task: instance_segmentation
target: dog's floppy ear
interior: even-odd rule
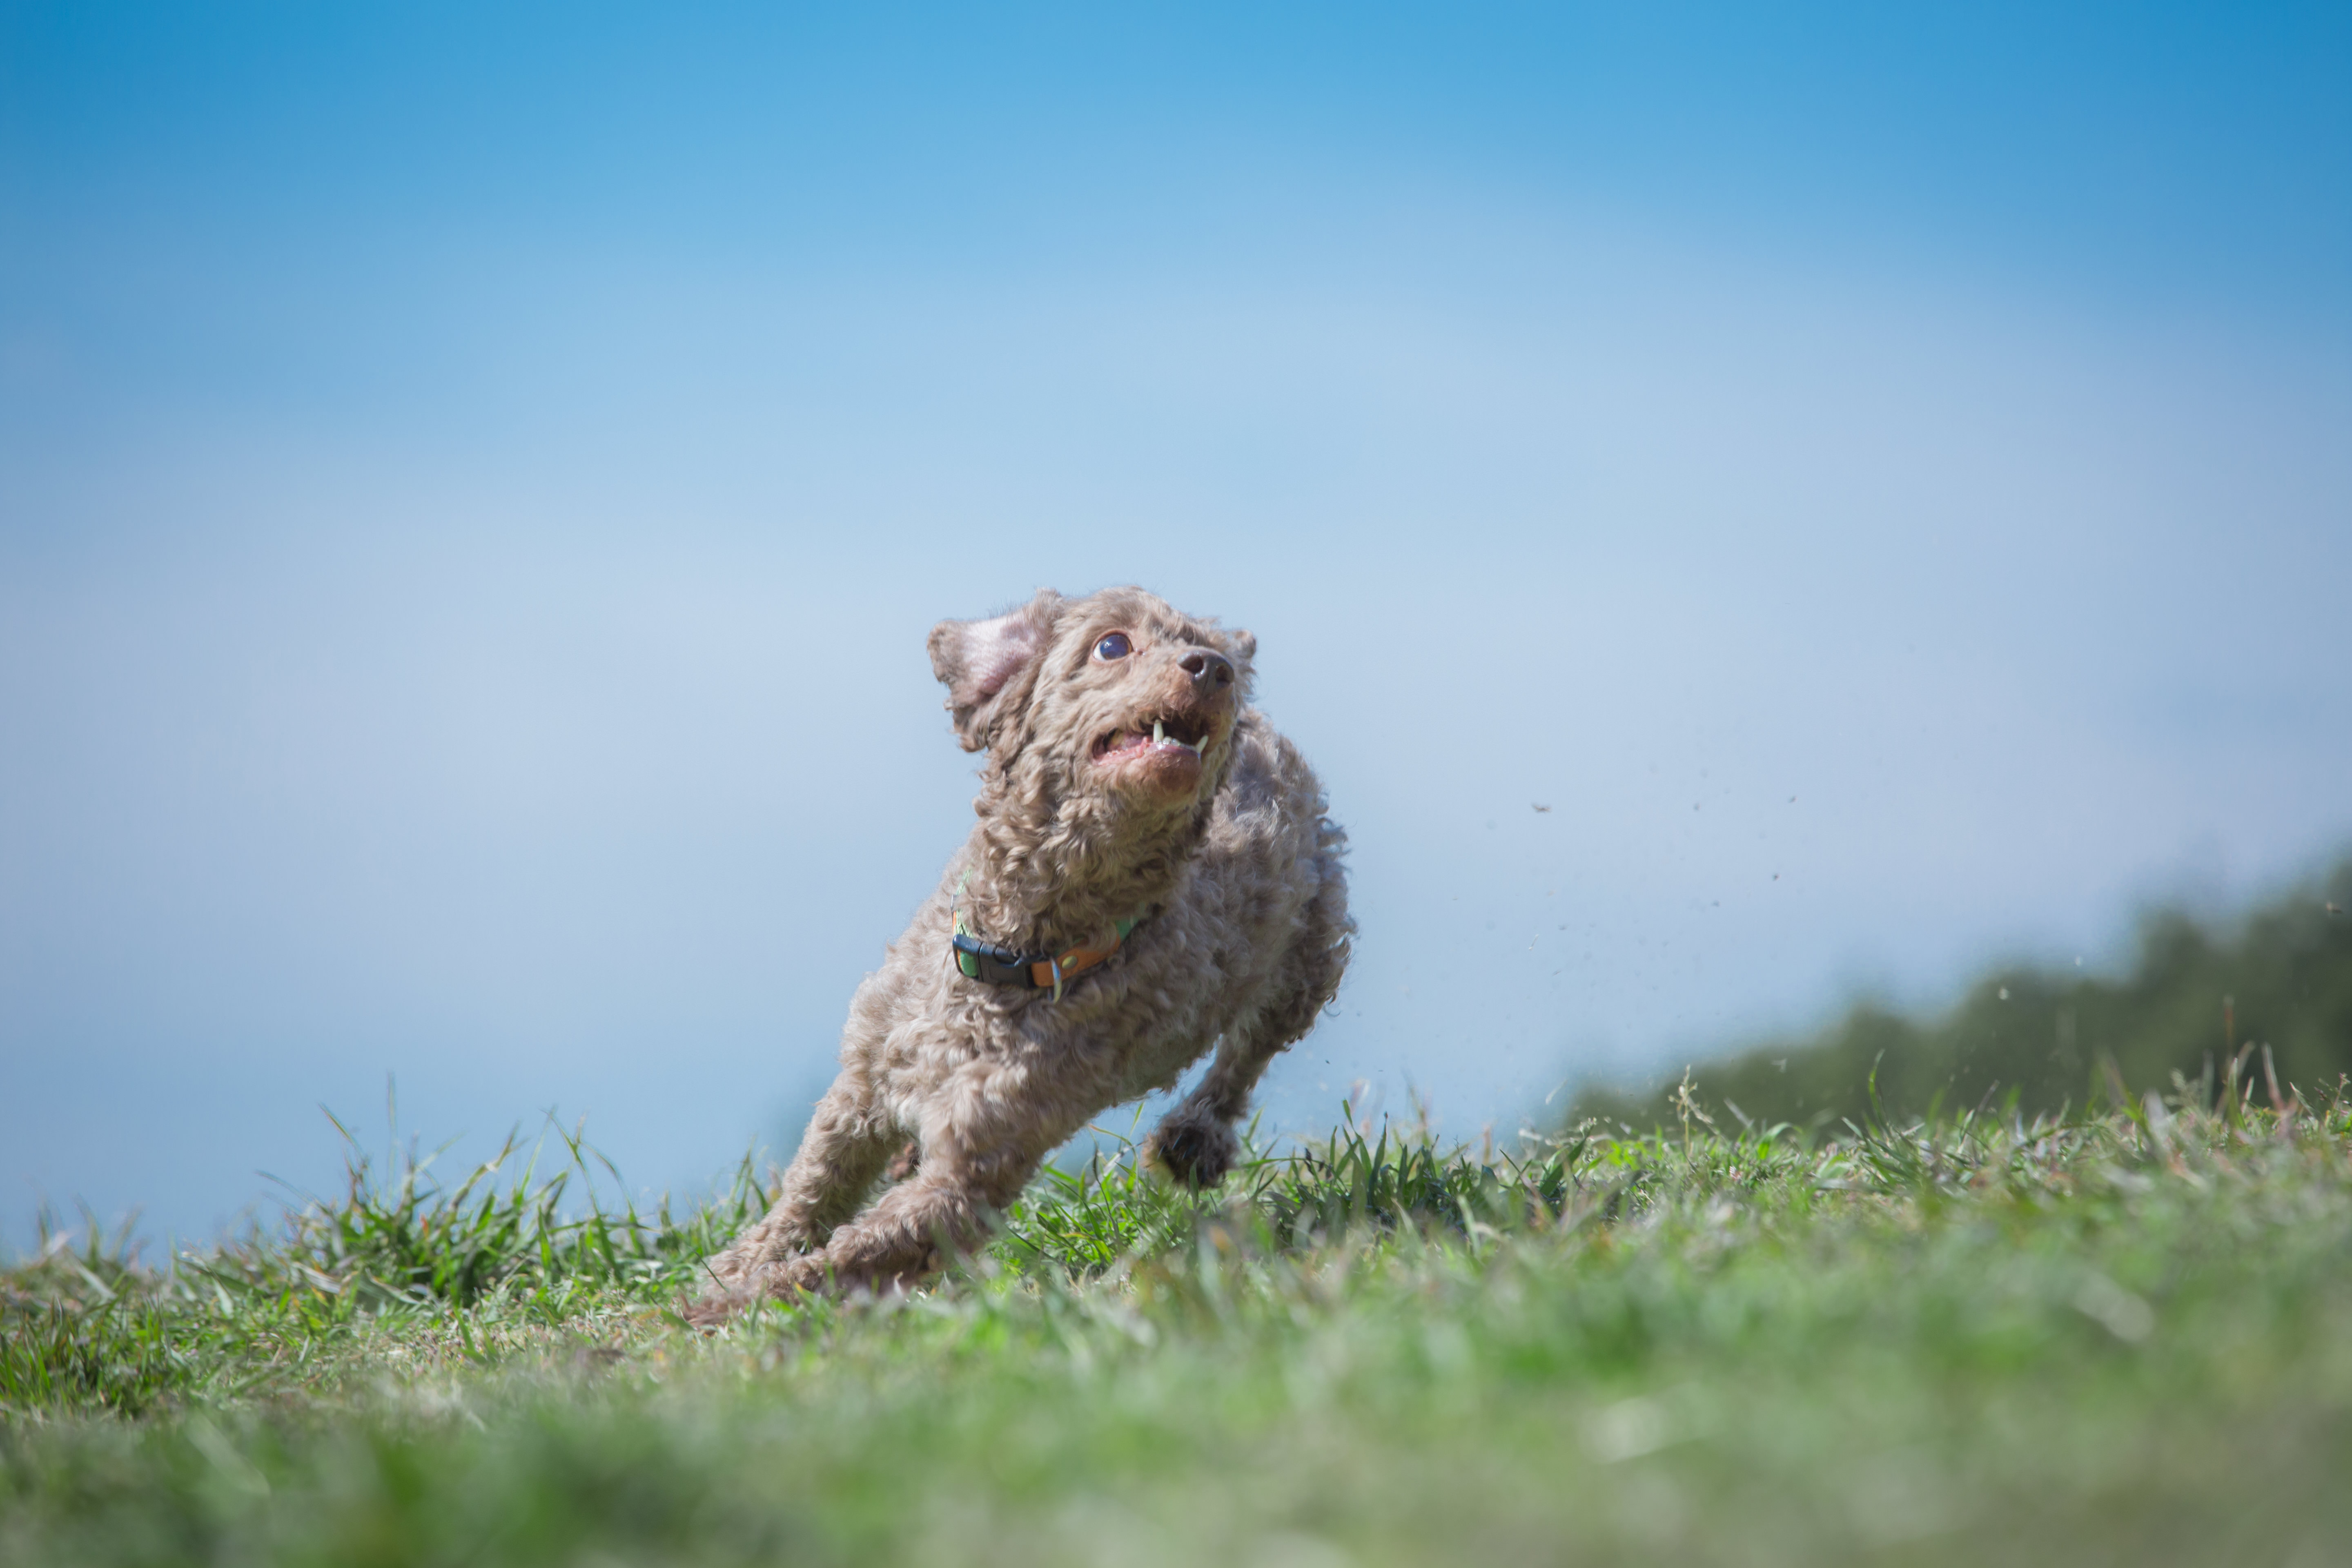
[[[1058,593],[1044,588],[1028,605],[1004,615],[979,620],[940,622],[930,634],[928,646],[935,676],[948,689],[947,702],[961,744],[969,752],[984,749],[1006,693],[1028,689],[1024,678],[1049,640],[1062,601]]]

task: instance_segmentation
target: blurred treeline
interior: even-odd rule
[[[2111,1100],[2118,1084],[2136,1098],[2151,1088],[2169,1091],[2176,1072],[2192,1083],[2226,1080],[2230,1058],[2240,1051],[2258,1099],[2266,1099],[2262,1047],[2269,1046],[2280,1084],[2316,1089],[2352,1072],[2352,859],[2315,884],[2304,884],[2222,930],[2171,910],[2144,920],[2136,963],[2121,979],[2085,974],[2078,969],[2002,968],[1983,977],[1940,1016],[1910,1017],[1867,1000],[1820,1035],[1769,1043],[1691,1068],[1694,1100],[1712,1116],[1814,1126],[1866,1119],[1872,1070],[1885,1115],[1896,1118],[2003,1105],[2013,1090],[2025,1116]],[[1634,1091],[1591,1082],[1580,1088],[1568,1119],[1594,1116],[1645,1128],[1677,1118],[1677,1081]]]

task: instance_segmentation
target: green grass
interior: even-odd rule
[[[1320,1147],[1259,1158],[1213,1194],[1172,1192],[1118,1159],[1043,1179],[986,1255],[911,1300],[779,1307],[706,1338],[672,1315],[703,1254],[761,1200],[751,1175],[692,1215],[598,1204],[576,1142],[535,1170],[520,1147],[446,1190],[412,1160],[354,1167],[350,1192],[287,1223],[149,1273],[86,1235],[0,1277],[0,1562],[11,1563],[1071,1563],[2343,1562],[2352,1504],[2352,1104],[2209,1105],[2193,1084],[2170,1099],[2063,1124],[1976,1118],[1898,1130],[1583,1132],[1507,1157],[1345,1131]]]

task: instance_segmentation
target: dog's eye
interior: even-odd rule
[[[1113,632],[1101,638],[1094,647],[1094,656],[1099,659],[1108,661],[1126,658],[1131,651],[1131,645],[1129,638],[1124,633]]]

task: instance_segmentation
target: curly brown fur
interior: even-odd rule
[[[1049,1153],[1108,1106],[1166,1088],[1213,1045],[1213,1065],[1152,1136],[1149,1152],[1181,1181],[1213,1185],[1239,1155],[1234,1127],[1271,1058],[1305,1034],[1337,991],[1349,952],[1342,831],[1328,819],[1321,788],[1297,752],[1247,703],[1255,639],[1183,615],[1142,590],[1124,587],[1070,601],[1048,591],[1008,616],[938,626],[929,649],[962,745],[986,753],[975,828],[910,926],[853,997],[836,1081],[816,1110],[772,1210],[709,1264],[713,1289],[689,1313],[712,1324],[751,1300],[827,1288],[884,1290],[910,1285],[985,1237],[991,1216],[1013,1200]],[[954,908],[985,941],[1027,952],[1059,952],[1101,940],[1122,916],[1141,919],[1115,955],[1070,980],[1061,996],[967,979],[954,965],[950,942]],[[1117,633],[1129,651],[1106,658],[1104,639]]]

